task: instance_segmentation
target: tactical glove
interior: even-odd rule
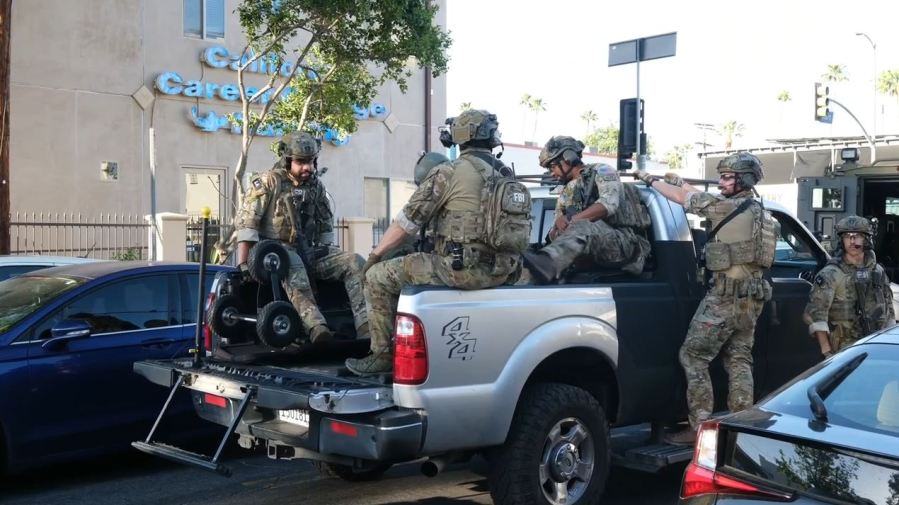
[[[362,275],[363,279],[370,268],[381,261],[381,256],[373,252],[368,256],[368,257],[362,269]]]
[[[677,186],[681,187],[684,183],[684,179],[677,174],[672,172],[667,172],[665,175],[663,181],[671,185]]]
[[[238,268],[241,276],[241,280],[245,282],[249,282],[253,280],[248,267],[248,264],[245,262],[238,265]]]
[[[638,170],[632,173],[633,177],[642,181],[648,185],[646,186],[651,186],[652,182],[655,180],[654,176],[643,170]]]

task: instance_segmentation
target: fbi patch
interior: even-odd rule
[[[260,178],[254,178],[252,181],[253,187],[258,190],[258,189],[262,189],[262,182]]]

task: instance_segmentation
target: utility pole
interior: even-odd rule
[[[11,218],[9,170],[9,106],[11,19],[12,0],[0,0],[0,254],[10,254],[10,224]]]

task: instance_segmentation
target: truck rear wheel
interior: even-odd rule
[[[379,479],[392,465],[389,463],[381,463],[367,469],[356,469],[348,465],[337,464],[320,461],[312,461],[313,464],[324,478],[339,478],[347,481],[354,482],[373,481]]]
[[[505,444],[490,454],[489,487],[494,503],[500,505],[547,504],[559,505],[590,504],[598,502],[603,492],[608,475],[610,462],[610,443],[608,426],[604,412],[598,401],[585,390],[571,385],[549,383],[530,386],[524,392],[518,406]]]

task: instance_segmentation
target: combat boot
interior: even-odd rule
[[[673,445],[691,446],[695,444],[696,438],[696,430],[692,428],[687,428],[675,433],[666,434],[663,438],[664,442]]]
[[[555,261],[548,255],[544,253],[527,251],[522,253],[524,264],[538,284],[548,284],[556,280],[559,274]]]
[[[369,376],[393,372],[393,355],[385,351],[381,352],[373,353],[361,359],[350,358],[345,361],[346,368],[356,375],[363,376]]]
[[[317,325],[310,330],[310,343],[319,343],[328,341],[333,338],[333,334],[332,330],[325,325]]]

